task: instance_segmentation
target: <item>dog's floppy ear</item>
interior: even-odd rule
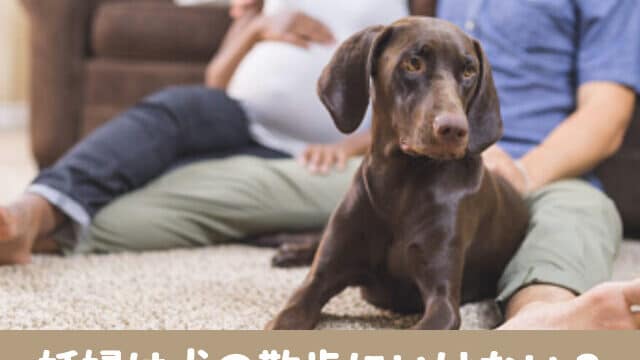
[[[480,153],[500,139],[502,135],[503,126],[498,95],[493,79],[491,68],[486,55],[483,50],[480,44],[477,40],[473,40],[476,54],[480,64],[479,76],[474,95],[470,103],[467,116],[468,116],[470,129],[469,147],[469,151],[476,154]]]
[[[329,64],[325,67],[318,83],[318,94],[321,100],[331,115],[338,129],[344,133],[350,133],[356,130],[362,122],[369,104],[369,83],[378,53],[377,49],[385,36],[385,26],[373,26],[355,34],[348,39],[338,48]]]

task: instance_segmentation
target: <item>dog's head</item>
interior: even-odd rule
[[[388,27],[378,26],[368,28],[354,35],[343,43],[325,69],[318,83],[318,91],[322,101],[329,111],[339,129],[345,133],[353,132],[361,124],[371,97],[374,105],[374,133],[382,132],[387,143],[373,145],[397,148],[411,156],[422,156],[442,160],[463,158],[467,153],[479,154],[502,136],[502,124],[497,93],[494,84],[489,63],[479,43],[466,35],[462,30],[448,22],[431,18],[409,17],[396,22]]]

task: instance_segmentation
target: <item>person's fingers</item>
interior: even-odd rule
[[[632,313],[631,315],[635,324],[635,329],[639,329],[640,331],[640,308],[637,308],[636,306],[635,310],[632,306]]]
[[[345,170],[348,158],[345,152],[343,151],[338,151],[337,156],[337,168],[342,171],[343,170]]]
[[[625,298],[627,302],[630,306],[640,306],[640,279],[636,279],[638,280],[631,281],[624,285],[623,289],[623,293]]]
[[[322,44],[331,44],[335,42],[335,39],[331,32],[323,26],[314,26],[309,28],[305,34],[305,36],[315,42]]]
[[[320,173],[325,174],[329,172],[336,162],[337,161],[337,157],[335,151],[327,149],[324,154],[323,160],[320,166]]]
[[[319,148],[317,150],[313,152],[310,158],[307,168],[313,173],[317,173],[319,170],[320,165],[324,158],[324,153],[323,149]]]
[[[324,43],[334,43],[336,40],[334,35],[330,29],[325,25],[323,23],[317,22],[316,23],[314,31],[318,33]]]
[[[286,42],[291,44],[305,49],[309,47],[309,43],[308,40],[302,37],[297,34],[289,32],[282,34],[282,41]]]
[[[329,28],[322,23],[314,19],[309,19],[305,27],[304,26],[305,35],[314,40],[320,43],[331,43],[335,41],[335,39],[332,33]]]
[[[507,166],[505,166],[503,162],[499,161],[489,161],[488,164],[485,164],[488,170],[492,172],[492,173],[500,176],[506,180],[514,186],[513,182],[514,178],[513,179],[513,174],[509,169]]]
[[[308,165],[311,155],[313,151],[313,147],[308,147],[298,156],[298,160],[301,165],[306,167]]]
[[[497,163],[494,159],[487,157],[483,159],[484,165],[489,171],[495,172],[497,167]]]
[[[321,22],[304,14],[297,14],[296,18],[292,24],[292,31],[296,33],[300,36],[308,39],[314,42],[323,43],[330,43],[335,41],[335,38],[329,28]]]

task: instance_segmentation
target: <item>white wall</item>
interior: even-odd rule
[[[28,99],[28,79],[29,57],[28,28],[26,15],[17,0],[0,0],[0,126],[6,126],[8,122],[24,121],[26,116],[25,110]]]

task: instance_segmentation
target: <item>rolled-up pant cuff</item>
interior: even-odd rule
[[[64,254],[70,254],[74,252],[80,241],[86,234],[91,224],[91,218],[88,212],[76,201],[62,192],[47,185],[35,183],[27,188],[28,193],[36,194],[46,199],[52,205],[67,216],[70,221],[56,231],[53,236]]]
[[[504,311],[509,300],[518,292],[523,289],[533,285],[551,285],[563,288],[577,295],[584,293],[594,285],[587,281],[584,276],[570,272],[571,271],[561,270],[551,264],[550,266],[542,266],[532,267],[513,274],[509,276],[510,280],[501,290],[496,298],[496,300],[501,310]]]
[[[498,295],[497,300],[502,310],[516,293],[529,286],[538,284],[551,285],[566,289],[577,295],[582,294],[603,281],[610,279],[614,260],[622,240],[622,223],[616,207],[608,197],[582,180],[564,180],[549,185],[528,196],[526,200],[531,214],[529,229],[521,246],[507,266],[498,284]]]

